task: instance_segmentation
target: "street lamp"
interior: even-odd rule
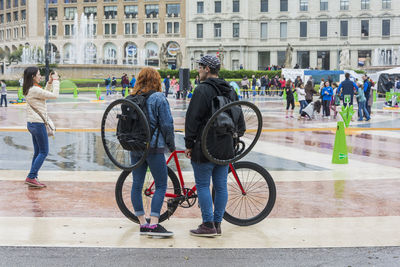
[[[49,52],[50,54],[49,47],[49,6],[49,0],[46,0],[46,4],[45,19],[45,25],[46,29],[45,38],[45,75],[46,83],[49,79]]]

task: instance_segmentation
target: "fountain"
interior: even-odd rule
[[[49,58],[50,64],[57,64],[57,68],[63,77],[76,78],[95,78],[104,77],[112,73],[137,73],[143,66],[147,65],[146,54],[146,49],[138,49],[134,43],[126,46],[125,51],[121,51],[123,49],[112,44],[104,48],[99,48],[94,45],[95,35],[95,19],[93,15],[87,16],[83,12],[81,15],[75,14],[73,25],[71,31],[72,35],[69,43],[65,44],[57,49],[50,41],[50,47]],[[28,65],[45,64],[44,48],[44,44],[43,47],[31,46],[26,46],[22,48],[21,64],[8,66],[5,71],[4,76],[9,78],[19,76]],[[120,63],[116,57],[121,54],[125,52],[124,60]],[[104,54],[102,59],[97,56],[100,54]],[[116,65],[118,64],[123,64],[126,66]]]
[[[400,50],[400,46],[397,50],[393,47],[389,48],[375,48],[374,53],[374,55],[372,65],[376,67],[377,66],[395,66],[400,64],[400,58],[399,60]]]

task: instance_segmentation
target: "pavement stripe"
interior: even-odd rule
[[[331,127],[333,128],[295,128],[289,129],[291,128],[283,129],[262,129],[262,132],[298,132],[321,131],[336,131],[336,126],[335,128]],[[360,127],[358,128],[348,128],[345,130],[350,131],[400,131],[400,128],[366,128]],[[57,132],[100,132],[100,128],[75,129],[71,128],[57,128]],[[26,132],[29,131],[25,128],[0,128],[0,132]],[[184,132],[184,129],[175,129],[176,132]],[[257,130],[253,129],[249,129],[246,131],[250,132],[254,132]]]
[[[0,217],[0,246],[40,246],[63,247],[108,247],[131,248],[279,248],[351,247],[386,246],[400,246],[400,238],[398,234],[399,216],[391,217],[363,217],[341,218],[295,219],[267,219],[258,224],[248,227],[240,227],[223,222],[223,236],[216,238],[202,238],[190,236],[188,231],[200,224],[200,219],[173,219],[162,223],[165,227],[175,233],[174,238],[164,239],[155,239],[138,235],[138,225],[131,222],[126,219],[116,218],[72,218],[68,217],[50,218],[10,217]]]

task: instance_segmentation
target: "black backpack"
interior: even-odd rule
[[[231,159],[239,152],[237,147],[239,139],[245,133],[245,123],[241,107],[237,105],[220,114],[211,126],[207,138],[207,148],[210,154],[215,158],[223,160]],[[217,86],[210,83],[206,83],[212,86],[217,91],[217,95],[212,99],[211,108],[211,114],[215,113],[224,106],[230,103],[238,100],[238,99],[233,87],[229,96],[223,95]]]
[[[125,150],[132,151],[143,151],[148,148],[148,144],[146,138],[146,130],[143,121],[139,118],[141,118],[136,110],[132,110],[131,106],[125,105],[121,105],[122,114],[117,115],[118,120],[117,127],[117,137],[121,145]],[[148,122],[149,121],[147,109],[146,104],[147,100],[155,91],[150,91],[145,94],[128,95],[126,99],[131,101],[137,105],[144,113]],[[151,130],[150,138],[153,136],[154,132],[157,128]]]
[[[400,89],[400,81],[397,81],[396,85],[396,89]]]

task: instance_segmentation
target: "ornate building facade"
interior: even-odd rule
[[[400,4],[393,0],[188,0],[187,7],[187,37],[186,46],[187,56],[193,67],[195,59],[206,53],[215,53],[224,49],[224,66],[228,69],[239,69],[241,64],[246,69],[263,69],[267,66],[274,65],[284,65],[285,59],[285,52],[288,42],[293,48],[292,67],[298,64],[300,68],[340,69],[340,54],[344,46],[349,52],[349,63],[351,68],[372,65],[380,66],[389,65],[400,65]]]
[[[184,0],[49,0],[49,23],[51,54],[51,62],[69,64],[103,64],[159,66],[160,50],[163,44],[167,47],[165,58],[170,66],[176,64],[176,53],[185,53],[186,8]],[[30,47],[30,51],[24,50],[23,60],[28,63],[42,57],[41,51],[45,43],[45,0],[0,0],[0,52],[3,56],[8,56],[20,47]]]

